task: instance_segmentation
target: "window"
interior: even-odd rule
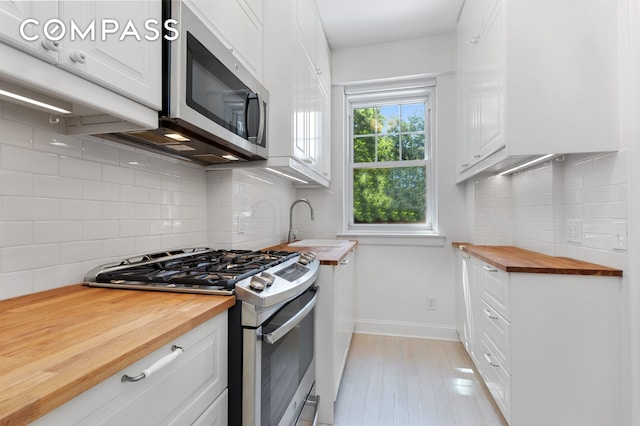
[[[419,88],[347,92],[349,123],[349,137],[347,181],[347,219],[349,231],[396,233],[418,232],[435,233],[434,178],[432,128],[433,91],[430,85]]]

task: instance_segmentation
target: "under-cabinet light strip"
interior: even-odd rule
[[[541,156],[535,159],[523,164],[517,166],[505,171],[498,174],[498,176],[502,176],[504,175],[513,173],[517,171],[538,163],[556,155],[557,154],[546,154],[548,155]]]
[[[308,182],[298,178],[292,176],[277,170],[270,168],[266,168],[264,169],[274,173],[285,177],[292,180],[305,184],[309,183]]]
[[[2,96],[23,102],[46,109],[63,114],[71,114],[71,111],[66,110],[40,101],[11,92],[4,90],[0,89],[0,96]]]

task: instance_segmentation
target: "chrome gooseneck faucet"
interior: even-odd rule
[[[301,203],[305,203],[309,206],[310,210],[311,220],[314,220],[314,215],[313,208],[310,203],[307,199],[298,199],[291,204],[290,211],[290,224],[288,236],[288,243],[292,243],[295,240],[297,231],[293,229],[293,209],[296,204]]]

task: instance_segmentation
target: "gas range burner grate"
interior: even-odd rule
[[[187,251],[149,254],[136,259],[127,259],[112,267],[103,268],[92,281],[99,283],[107,283],[117,285],[124,285],[133,283],[137,286],[153,287],[207,289],[233,291],[237,282],[256,274],[299,255],[298,252],[270,251],[230,250],[217,250],[202,249],[192,252]]]

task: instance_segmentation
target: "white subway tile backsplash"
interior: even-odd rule
[[[82,197],[82,181],[78,179],[74,179],[47,175],[33,175],[33,195],[37,197],[78,199]]]
[[[120,200],[124,202],[145,203],[149,203],[149,190],[145,188],[142,188],[130,185],[121,185],[120,190]]]
[[[33,174],[29,173],[4,170],[0,170],[0,196],[16,195],[17,196],[28,196],[33,194]]]
[[[9,273],[0,273],[0,299],[6,299],[20,296],[32,293],[33,291],[33,286],[32,271],[28,270],[24,271]]]
[[[26,148],[8,145],[0,145],[0,168],[4,170],[11,170],[41,174],[58,175],[59,166],[58,155],[45,152],[41,152]]]
[[[116,166],[108,164],[102,164],[102,181],[104,182],[120,184],[125,185],[134,185],[134,171],[133,169]]]
[[[12,145],[27,148],[32,148],[33,144],[33,136],[34,128],[23,124],[8,120],[0,119],[0,128],[3,130],[0,133],[0,144]]]
[[[90,220],[102,219],[102,204],[100,201],[84,200],[76,200],[60,199],[60,219],[65,220],[81,220],[85,219]]]
[[[76,263],[72,263],[37,269],[33,270],[33,291],[36,292],[43,291],[59,287],[73,284],[77,284],[82,281],[77,278],[83,274],[82,265],[81,261]]]
[[[33,223],[33,242],[36,244],[40,244],[64,242],[82,240],[82,223],[79,221],[37,221]]]
[[[137,237],[142,236],[149,235],[149,231],[150,227],[148,220],[120,220],[120,226],[119,237]]]
[[[21,197],[3,197],[0,219],[4,221],[18,221],[41,220],[55,220],[59,218],[59,202],[57,199],[47,198]]]
[[[122,238],[106,239],[102,241],[102,257],[107,258],[111,258],[120,259],[127,256],[137,254],[139,254],[135,252],[135,238],[131,237],[127,238]]]
[[[82,230],[83,240],[99,240],[113,238],[118,238],[120,231],[120,223],[116,220],[87,220],[82,223],[83,227]]]
[[[102,166],[100,163],[93,161],[89,161],[81,159],[61,156],[60,159],[60,175],[62,176],[88,180],[94,180],[98,181],[102,179]]]
[[[83,153],[83,158],[86,160],[99,162],[103,164],[115,165],[119,165],[120,155],[120,149],[110,144],[95,138],[86,138],[82,141],[84,142]]]
[[[136,204],[132,203],[124,202],[110,202],[106,201],[102,203],[102,219],[136,219]]]
[[[172,224],[171,220],[149,220],[149,233],[152,235],[159,235],[170,234],[172,231]]]
[[[34,131],[33,144],[33,148],[37,150],[61,155],[71,157],[82,157],[83,149],[83,144],[81,139],[73,136],[63,135],[39,128],[35,128]]]
[[[16,222],[0,221],[0,247],[8,247],[32,244],[33,242],[33,222]]]
[[[117,201],[120,199],[120,185],[111,183],[83,180],[82,182],[83,186],[82,197],[87,200]]]
[[[161,189],[161,175],[147,171],[143,170],[135,170],[134,181],[136,186],[154,189]]]
[[[64,264],[75,263],[81,261],[100,259],[102,256],[102,242],[99,240],[94,240],[92,241],[79,241],[60,243],[59,246],[59,252],[60,264]],[[76,282],[82,280],[79,276]],[[89,271],[82,271],[83,274]]]
[[[2,261],[2,272],[13,272],[39,268],[43,267],[52,266],[59,264],[59,252],[57,244],[37,244],[32,245],[8,247],[1,249]]]
[[[119,164],[124,167],[128,167],[139,170],[150,170],[149,160],[149,156],[138,151],[137,151],[124,148],[120,150],[120,159]]]

